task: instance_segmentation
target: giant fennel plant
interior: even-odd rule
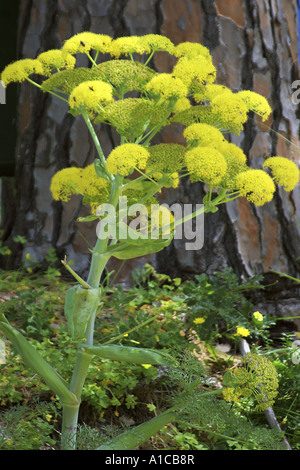
[[[185,218],[176,219],[165,206],[159,205],[157,197],[163,188],[177,188],[182,177],[206,184],[206,194],[199,209],[186,216],[190,219],[202,213],[215,212],[220,205],[241,197],[258,206],[262,206],[273,199],[277,183],[287,191],[293,190],[299,179],[299,172],[295,162],[280,156],[268,157],[260,169],[253,169],[248,166],[245,153],[225,137],[228,133],[241,133],[251,111],[266,121],[272,112],[266,98],[252,91],[233,92],[228,88],[216,83],[216,70],[208,49],[199,43],[184,42],[175,46],[167,37],[154,34],[113,39],[109,36],[90,32],[82,32],[66,40],[62,48],[41,53],[34,59],[23,59],[7,65],[0,77],[4,84],[27,81],[45,93],[49,93],[65,102],[72,116],[82,116],[92,137],[97,153],[96,161],[84,168],[72,167],[61,169],[53,176],[50,187],[54,200],[65,203],[75,194],[79,194],[92,211],[87,220],[99,219],[97,241],[92,251],[90,269],[86,281],[75,273],[66,260],[62,261],[76,279],[76,284],[66,292],[65,311],[69,332],[78,346],[77,358],[69,384],[39,354],[25,338],[2,315],[0,328],[6,337],[12,341],[27,365],[40,375],[61,401],[63,412],[61,439],[61,449],[76,449],[76,433],[81,394],[91,361],[94,355],[111,360],[176,367],[176,360],[164,352],[124,346],[112,343],[97,345],[93,342],[94,323],[101,304],[101,278],[108,261],[112,257],[124,260],[160,251],[172,242],[176,227],[185,223]],[[132,449],[155,433],[167,423],[176,420],[181,407],[177,404],[162,414],[126,433],[100,449]],[[258,393],[257,383],[262,384],[264,380],[262,369],[255,363],[252,368],[235,374],[234,378],[224,383],[224,398],[228,400],[245,391]],[[99,123],[113,127],[121,137],[119,143],[108,155],[104,154],[96,130]],[[173,123],[181,124],[184,143],[154,143],[154,137],[164,128]],[[148,65],[156,52],[167,54],[173,61],[173,70],[169,73],[159,73]],[[85,54],[89,60],[89,67],[77,67],[76,61],[79,54]],[[267,396],[276,392],[265,387],[261,408]],[[136,213],[140,214],[138,222],[132,225]]]

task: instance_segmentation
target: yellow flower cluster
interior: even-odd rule
[[[263,167],[270,169],[275,181],[278,185],[282,185],[286,191],[292,191],[299,182],[299,170],[296,164],[292,161],[286,158],[278,156],[274,156],[267,159],[264,163]]]
[[[241,197],[246,197],[248,201],[253,203],[258,206],[261,206],[268,202],[272,200],[276,188],[272,179],[264,170],[256,169],[249,169],[248,171],[242,172],[237,175],[236,180],[236,185]]]
[[[77,34],[66,40],[62,48],[62,52],[65,53],[75,54],[80,53],[88,53],[92,50],[94,50],[102,53],[106,53],[110,52],[110,48],[112,41],[111,37],[107,35],[93,33],[91,32],[82,32]]]
[[[63,69],[67,69],[72,70],[75,66],[76,60],[71,54],[67,53],[63,54],[62,50],[54,49],[41,53],[37,58],[43,65],[45,75],[50,76],[53,69],[56,69],[56,71]]]
[[[255,92],[248,90],[243,90],[235,95],[243,100],[247,107],[248,111],[252,111],[261,116],[263,121],[267,120],[270,115],[272,111],[270,106],[266,99],[261,95]]]
[[[142,170],[146,168],[147,161],[149,157],[149,152],[142,146],[137,144],[131,143],[120,145],[113,149],[107,159],[107,168],[110,173],[114,175],[119,174],[122,176],[127,176],[132,173],[135,168]]]
[[[173,74],[177,77],[181,79],[184,84],[188,87],[203,85],[209,83],[213,83],[216,78],[216,69],[210,59],[200,55],[194,58],[183,57],[179,59],[173,70]]]
[[[248,329],[244,327],[240,326],[238,326],[236,330],[236,331],[235,335],[238,336],[246,337],[250,335],[250,333]]]
[[[41,62],[35,59],[23,59],[12,63],[6,66],[1,75],[1,79],[4,83],[6,85],[13,82],[21,82],[28,78],[32,74],[44,75],[44,68]]]
[[[103,197],[108,195],[109,185],[108,181],[96,174],[94,163],[84,168],[71,167],[60,170],[52,177],[50,188],[54,200],[59,201],[67,202],[73,194],[79,194],[87,198],[92,198],[98,196]]]
[[[235,402],[239,401],[240,398],[242,394],[243,393],[239,390],[234,389],[236,388],[230,387],[224,387],[222,390],[223,397],[225,401],[230,402]]]
[[[151,79],[148,83],[145,88],[146,92],[152,96],[161,100],[161,101],[172,100],[177,100],[183,98],[185,98],[188,92],[188,89],[181,79],[171,74],[161,73]]]
[[[214,148],[206,147],[198,147],[187,151],[185,155],[185,160],[186,166],[190,174],[190,178],[192,182],[200,181],[208,183],[213,187],[217,187],[226,173],[227,167],[226,161],[222,154]]]
[[[203,56],[209,59],[211,58],[210,53],[207,47],[206,47],[201,44],[187,41],[179,44],[174,48],[173,55],[178,58],[182,57],[193,58],[200,56]]]
[[[243,130],[243,124],[247,121],[248,115],[248,109],[245,103],[237,94],[229,93],[221,94],[214,97],[211,101],[211,107],[212,113],[216,115],[218,119],[224,130],[230,131],[234,132],[238,134]]]
[[[216,128],[210,125],[201,123],[190,124],[183,132],[183,135],[189,145],[198,144],[196,145],[207,146],[217,148],[220,144],[224,142],[224,137],[222,133]]]
[[[101,109],[102,105],[110,104],[113,100],[112,88],[110,84],[107,83],[100,80],[93,80],[91,81],[86,81],[82,83],[75,87],[70,95],[69,100],[69,104],[71,109],[75,109],[83,107],[89,111],[93,111]]]

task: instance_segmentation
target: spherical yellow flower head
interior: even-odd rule
[[[198,57],[199,55],[207,58],[211,58],[211,56],[208,48],[202,45],[202,44],[186,41],[176,46],[173,52],[173,55],[178,58],[182,57],[193,58]]]
[[[67,53],[63,54],[61,50],[50,50],[40,54],[37,58],[43,65],[44,71],[46,76],[50,76],[53,69],[56,69],[56,71],[60,71],[62,69],[73,69],[75,66],[76,60],[71,54]]]
[[[236,180],[236,189],[238,189],[241,197],[246,197],[249,202],[253,203],[257,206],[261,206],[268,202],[272,200],[275,190],[275,185],[272,179],[265,171],[258,169],[248,169],[250,170],[241,173],[237,175]]]
[[[213,187],[218,187],[218,186],[225,174],[227,169],[227,164],[222,154],[215,149],[208,147],[197,147],[186,152],[185,159],[186,167],[190,174],[190,178],[192,182],[201,181],[209,184]]]
[[[217,96],[226,93],[233,94],[231,90],[225,86],[224,85],[216,84],[207,84],[197,91],[193,96],[194,100],[198,103],[207,101],[211,101]]]
[[[110,51],[111,56],[118,58],[122,55],[128,56],[135,53],[139,54],[143,54],[145,53],[149,54],[151,52],[151,48],[147,41],[143,41],[140,37],[136,36],[128,36],[120,37],[113,40],[111,44]]]
[[[173,74],[177,77],[181,79],[184,84],[189,88],[198,90],[199,86],[214,82],[216,78],[216,69],[213,64],[210,58],[198,55],[200,56],[190,59],[186,57],[183,57],[179,59],[173,70]]]
[[[189,145],[195,145],[209,147],[217,148],[224,140],[223,134],[219,130],[214,127],[207,124],[196,123],[184,128],[183,135]]]
[[[112,150],[110,154],[107,159],[107,168],[110,173],[114,175],[119,174],[122,176],[127,176],[132,173],[135,168],[142,170],[146,168],[147,161],[149,157],[149,152],[143,147],[141,145],[128,143],[119,146]]]
[[[263,168],[269,168],[274,179],[277,184],[283,186],[285,191],[292,191],[299,182],[299,170],[296,164],[292,161],[286,158],[278,156],[274,156],[267,159],[264,163]]]
[[[255,92],[247,90],[243,90],[236,95],[241,98],[245,103],[249,111],[252,111],[261,116],[263,121],[266,121],[271,114],[272,110],[266,98]]]
[[[224,155],[225,158],[231,158],[236,160],[242,163],[246,163],[247,159],[246,155],[245,154],[241,148],[234,144],[229,142],[224,139],[222,143],[220,143],[218,148],[220,152]]]
[[[45,75],[43,66],[40,61],[31,59],[22,59],[12,63],[6,66],[1,75],[1,80],[7,85],[12,82],[22,82],[28,78],[31,74]]]
[[[247,158],[242,149],[241,149],[236,145],[225,140],[219,145],[218,149],[222,154],[226,161],[227,165],[227,170],[225,175],[221,183],[221,187],[233,190],[236,189],[236,179],[239,173],[246,172],[249,168],[246,162]]]
[[[60,201],[67,202],[73,194],[78,193],[76,188],[81,186],[82,182],[82,169],[73,167],[69,167],[71,168],[66,168],[59,171],[52,177],[50,186],[50,190],[55,201]]]
[[[151,79],[148,83],[145,88],[146,92],[150,94],[153,98],[158,99],[162,101],[176,101],[182,98],[185,98],[188,92],[186,85],[178,78],[171,74],[161,73]]]
[[[94,162],[81,170],[81,183],[78,187],[78,191],[84,196],[93,197],[98,195],[102,193],[105,188],[106,190],[110,183],[106,179],[98,176],[96,172]]]
[[[171,54],[173,53],[174,49],[174,44],[166,37],[161,35],[155,34],[149,34],[142,36],[138,39],[141,44],[145,44],[145,47],[149,48],[152,52],[161,51],[165,51]]]
[[[224,129],[234,132],[238,134],[243,130],[243,124],[247,121],[248,113],[248,109],[246,105],[243,100],[236,95],[228,93],[224,93],[219,95],[212,99],[211,104],[211,109],[213,114],[218,117],[220,123]]]
[[[180,98],[176,103],[174,109],[174,113],[177,113],[188,109],[192,107],[190,100],[187,98]]]
[[[102,105],[107,105],[113,101],[112,86],[109,84],[100,80],[93,80],[84,82],[75,87],[70,95],[69,100],[69,104],[71,109],[77,109],[84,108],[88,111],[95,112],[99,111],[102,107]]]
[[[72,167],[61,170],[54,175],[51,181],[50,189],[55,200],[60,201],[67,202],[73,194],[83,195],[83,203],[88,203],[95,208],[101,203],[108,200],[109,192],[109,182],[96,174],[94,163],[84,168],[80,168]]]
[[[65,53],[75,54],[80,53],[88,53],[92,50],[95,50],[101,53],[108,53],[110,49],[112,38],[107,35],[98,34],[90,32],[83,32],[77,34],[66,40],[62,48],[62,52]]]

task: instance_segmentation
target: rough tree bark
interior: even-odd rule
[[[264,156],[280,154],[299,162],[299,109],[292,102],[292,82],[299,78],[297,23],[297,0],[155,0],[38,0],[20,0],[18,57],[35,57],[39,53],[50,48],[59,48],[65,39],[78,32],[88,30],[114,36],[153,33],[160,33],[167,36],[176,44],[183,41],[200,41],[209,48],[218,71],[218,81],[235,90],[251,89],[267,96],[273,109],[273,116],[265,126],[258,120],[250,120],[241,136],[232,136],[232,140],[244,149],[253,167],[261,166]],[[16,154],[16,178],[17,202],[15,211],[4,235],[4,242],[13,248],[12,266],[17,266],[24,255],[12,241],[15,235],[24,235],[28,241],[25,251],[37,259],[42,259],[50,247],[56,247],[59,255],[73,259],[79,271],[84,272],[88,265],[86,238],[93,244],[95,237],[95,224],[80,225],[74,221],[84,210],[76,199],[66,206],[53,202],[48,188],[51,177],[58,169],[74,164],[81,166],[91,162],[95,156],[91,140],[81,117],[75,119],[68,114],[65,106],[50,96],[43,96],[40,92],[25,84],[20,89],[18,116],[18,142]],[[300,200],[299,187],[290,195],[278,189],[274,201],[261,208],[255,208],[240,198],[205,219],[205,243],[201,251],[185,251],[183,241],[176,240],[168,249],[152,260],[160,271],[185,277],[202,272],[210,273],[230,266],[241,276],[267,272],[271,269],[297,276],[300,270]],[[203,193],[202,185],[184,182],[178,190],[161,197],[166,202],[199,202]],[[288,290],[280,288],[280,297],[289,296],[288,312],[300,313],[299,290],[290,285]],[[109,153],[117,138],[103,126],[98,129],[105,152]],[[158,56],[154,64],[159,71],[170,71],[171,63]],[[178,140],[176,128],[163,133],[162,141]],[[126,281],[129,268],[125,266],[121,280]],[[135,266],[144,260],[136,260]]]

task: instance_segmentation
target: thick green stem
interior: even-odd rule
[[[61,450],[76,450],[76,440],[78,417],[81,395],[84,384],[92,357],[92,355],[87,353],[81,349],[78,349],[77,358],[71,381],[70,385],[70,389],[78,399],[78,404],[73,406],[69,405],[63,405],[63,420],[62,427]]]
[[[105,444],[97,448],[96,450],[130,450],[134,449],[138,446],[147,441],[150,437],[154,435],[162,428],[168,423],[176,421],[176,415],[175,411],[171,409],[154,418],[151,420],[123,433]]]

